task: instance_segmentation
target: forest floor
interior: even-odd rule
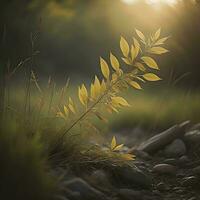
[[[130,143],[131,139],[131,135],[117,135],[118,140],[127,143],[127,146],[123,146],[123,151],[129,153],[134,153],[136,157],[135,161],[130,161],[127,166],[114,165],[107,167],[99,165],[89,170],[83,170],[77,174],[72,170],[67,171],[61,168],[56,169],[58,174],[63,177],[60,182],[61,194],[57,199],[82,200],[90,199],[127,200],[200,200],[200,150],[199,146],[200,140],[200,124],[198,124],[191,126],[189,122],[184,122],[184,123],[176,125],[159,134],[157,134],[142,142],[140,137],[137,142],[137,136],[134,141],[135,145],[131,148]],[[137,128],[136,135],[139,131]]]

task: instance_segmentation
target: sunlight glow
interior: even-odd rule
[[[175,5],[180,1],[182,0],[146,0],[146,3],[150,5],[153,5],[166,4],[170,6],[174,6]],[[121,0],[122,2],[128,5],[131,5],[140,1],[141,0]]]
[[[130,5],[135,3],[139,1],[137,0],[120,0],[124,3]]]
[[[173,6],[177,4],[179,2],[177,1],[181,1],[179,0],[146,0],[146,3],[151,5],[162,4],[160,3],[171,5],[169,6]]]

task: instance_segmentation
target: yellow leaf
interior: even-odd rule
[[[119,62],[117,58],[111,53],[110,54],[110,59],[111,65],[115,71],[119,71]]]
[[[140,70],[144,72],[145,70],[146,72],[146,70],[143,64],[139,62],[136,62],[134,66],[135,66]]]
[[[83,83],[81,89],[79,86],[78,90],[78,94],[80,102],[84,105],[86,105],[88,100],[88,93],[86,88],[84,84]]]
[[[120,43],[120,47],[122,52],[125,57],[128,57],[129,53],[129,45],[125,39],[125,38],[121,36]]]
[[[64,107],[64,111],[66,116],[68,116],[69,112],[67,107],[65,105]]]
[[[76,113],[74,105],[74,103],[71,98],[70,96],[69,98],[69,105],[68,106],[70,111],[75,114]]]
[[[161,29],[160,27],[156,32],[154,36],[155,41],[156,40],[160,37]]]
[[[133,38],[133,40],[135,48],[136,53],[135,57],[137,57],[139,53],[140,49],[140,45],[137,39],[135,38]]]
[[[93,84],[91,83],[90,91],[90,95],[93,101],[94,99],[95,101],[95,95],[96,97],[95,93],[95,89]]]
[[[95,76],[94,87],[94,91],[95,97],[94,95],[95,99],[100,95],[101,91],[101,85],[99,80],[97,76]]]
[[[141,90],[142,89],[140,85],[135,81],[130,81],[129,83],[133,88]]]
[[[134,46],[132,44],[131,47],[131,56],[132,62],[136,57],[136,50]]]
[[[132,65],[132,62],[127,58],[122,58],[123,61],[128,65]]]
[[[116,81],[118,77],[116,73],[113,73],[112,76],[112,82],[115,82]]]
[[[117,145],[115,136],[114,135],[111,142],[111,146],[110,147],[112,151],[116,146]]]
[[[156,75],[152,73],[146,73],[148,74],[144,74],[143,77],[145,80],[150,81],[158,81],[162,79]]]
[[[107,63],[104,59],[100,57],[100,63],[101,69],[103,76],[107,79],[109,79],[110,71]]]
[[[155,44],[155,46],[164,44],[164,42],[170,37],[165,37],[160,39],[156,42],[155,42],[154,46]]]
[[[57,112],[56,116],[59,117],[60,117],[66,120],[66,116],[61,112]]]
[[[113,103],[117,105],[126,106],[130,106],[126,100],[124,98],[120,97],[111,97],[112,103]]]
[[[131,160],[135,160],[135,156],[131,154],[121,154],[121,155],[123,159],[128,161]]]
[[[106,84],[104,80],[102,80],[101,87],[101,91],[103,94],[106,90]]]
[[[155,69],[159,69],[157,64],[154,59],[153,59],[150,57],[145,56],[140,58],[144,61],[145,64],[151,68]]]
[[[80,102],[84,105],[85,105],[84,100],[82,94],[81,88],[79,86],[78,89],[78,95]]]
[[[112,150],[117,151],[121,150],[124,145],[125,144],[122,144],[118,145]]]
[[[140,31],[136,29],[136,32],[139,37],[142,41],[145,41],[145,37],[143,33]]]
[[[148,51],[151,53],[160,55],[161,54],[167,53],[168,51],[168,50],[162,47],[153,47]]]

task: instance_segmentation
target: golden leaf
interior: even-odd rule
[[[144,61],[145,64],[151,68],[155,69],[159,69],[157,64],[154,59],[153,59],[150,57],[145,56],[140,58]]]
[[[64,107],[64,111],[66,116],[68,116],[69,112],[67,107],[65,105]]]
[[[145,41],[145,37],[143,33],[140,31],[136,29],[136,32],[139,37],[142,41]]]
[[[115,136],[113,136],[110,147],[112,151],[115,147],[117,146],[115,145],[117,145]]]
[[[120,43],[120,47],[122,52],[125,57],[128,57],[129,53],[130,49],[129,51],[129,45],[125,39],[125,38],[121,36]]]
[[[161,29],[160,27],[156,32],[154,36],[155,41],[156,40],[160,37]]]
[[[108,80],[109,79],[110,71],[107,63],[104,59],[100,57],[100,64],[102,73],[104,77]]]
[[[152,73],[146,73],[148,74],[144,74],[143,77],[145,80],[150,81],[158,81],[162,79],[156,75]]]
[[[111,97],[112,103],[117,105],[126,106],[130,106],[126,100],[122,97],[117,96],[115,97]]]
[[[69,105],[68,106],[70,111],[75,114],[76,113],[74,105],[74,103],[71,98],[70,96],[69,98]]]
[[[119,144],[121,145],[117,145],[113,150],[113,151],[117,151],[121,150],[124,145],[125,144]]]
[[[93,101],[94,100],[95,100],[96,95],[95,94],[95,89],[93,84],[91,83],[90,91],[90,95]]]
[[[163,43],[170,37],[165,37],[160,39],[156,42],[155,42],[154,46],[165,44]]]
[[[133,88],[141,90],[142,89],[140,85],[135,81],[130,81],[129,83]]]
[[[129,161],[130,160],[135,160],[135,156],[131,154],[127,154],[129,153],[125,154],[121,154],[121,157],[125,160]]]
[[[115,71],[119,71],[119,62],[117,58],[111,53],[110,54],[110,59],[111,65]]]
[[[61,112],[57,112],[56,116],[59,117],[60,117],[66,120],[66,116]]]
[[[148,52],[155,54],[159,54],[157,55],[163,54],[168,52],[168,50],[162,47],[152,47]]]
[[[104,93],[106,90],[106,84],[104,80],[102,80],[101,87],[101,93]]]
[[[144,72],[145,70],[146,72],[146,69],[142,63],[138,62],[136,62],[134,66],[138,68],[140,70]]]
[[[86,88],[84,84],[82,84],[81,89],[79,86],[78,90],[78,94],[80,102],[84,105],[86,105],[88,100],[88,93]]]
[[[132,65],[132,62],[127,58],[122,58],[123,61],[128,65]]]
[[[95,76],[94,87],[95,100],[100,94],[101,92],[101,85],[99,80],[97,76]]]
[[[135,59],[138,55],[140,50],[140,45],[137,39],[135,38],[133,38],[135,49],[136,53],[135,51]]]

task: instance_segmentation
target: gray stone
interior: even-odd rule
[[[159,134],[149,139],[143,143],[138,147],[138,150],[144,151],[149,153],[153,153],[161,149],[165,146],[170,143],[174,140],[184,135],[186,127],[188,127],[190,123],[191,122],[187,121],[179,125],[174,125],[174,126]]]
[[[143,197],[143,195],[141,191],[135,191],[131,189],[120,189],[118,194],[120,198],[122,198],[124,200],[134,200],[132,199],[137,200],[141,200],[145,199]]]
[[[198,166],[194,168],[193,169],[194,174],[199,175],[200,175],[200,166]]]
[[[177,165],[178,163],[177,159],[171,158],[167,158],[169,159],[166,159],[162,162],[165,164]]]
[[[165,174],[172,175],[176,174],[177,168],[175,166],[168,164],[157,164],[159,165],[155,165],[153,168],[153,172],[160,174]]]
[[[195,144],[200,143],[200,130],[193,130],[188,132],[187,132],[184,137],[185,141],[190,144],[192,145]]]
[[[194,125],[190,128],[191,131],[195,130],[199,130],[200,132],[200,123],[198,123]]]
[[[111,184],[107,173],[103,170],[95,170],[88,178],[88,182],[92,184],[90,185],[95,185],[95,187],[104,191],[108,191],[106,190],[111,189],[113,188],[112,184]]]
[[[179,158],[179,163],[182,164],[186,165],[189,161],[190,163],[190,158],[189,160],[188,156],[184,155]]]
[[[114,173],[116,180],[124,184],[134,186],[132,187],[137,187],[145,189],[150,188],[151,188],[152,184],[152,178],[148,175],[144,173],[139,169],[135,167],[116,167],[118,168],[114,169]]]
[[[69,200],[69,199],[63,196],[59,196],[61,195],[57,196],[56,195],[55,200]]]
[[[169,190],[169,188],[170,187],[166,186],[167,185],[162,182],[161,182],[157,184],[156,187],[159,191],[163,192]]]
[[[104,194],[91,186],[85,181],[83,179],[79,178],[75,178],[69,181],[67,181],[63,183],[66,187],[67,188],[71,190],[73,192],[79,192],[81,196],[81,199],[89,199],[93,200],[95,198],[102,200],[107,199]]]
[[[189,186],[191,187],[196,186],[196,185],[198,182],[197,178],[195,176],[192,176],[184,178],[182,182],[182,186],[190,187]]]
[[[185,154],[186,152],[186,147],[184,143],[181,139],[177,139],[175,140],[170,144],[167,146],[166,146],[164,151],[166,156],[169,157],[179,157]]]

